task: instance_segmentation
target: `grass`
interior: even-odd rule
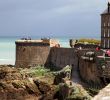
[[[102,42],[100,40],[92,39],[80,39],[79,38],[78,43],[82,43],[93,44],[100,44]]]
[[[50,69],[48,69],[43,66],[35,66],[37,67],[32,67],[28,69],[29,68],[21,69],[20,68],[20,73],[23,74],[28,75],[33,77],[34,76],[44,76],[48,74],[52,74],[51,73]]]
[[[38,66],[36,67],[34,69],[34,67],[30,69],[30,75],[33,76],[44,76],[49,74],[50,76],[51,72],[50,69],[48,69],[42,66]]]

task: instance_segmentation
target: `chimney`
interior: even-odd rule
[[[108,14],[110,11],[110,3],[108,1]]]

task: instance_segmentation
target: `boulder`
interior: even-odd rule
[[[0,81],[7,81],[16,80],[14,79],[18,80],[22,80],[22,76],[17,69],[9,67],[0,67]]]
[[[40,91],[42,94],[46,94],[47,92],[51,90],[51,89],[50,85],[42,81],[38,80],[34,80],[34,82],[38,87]]]

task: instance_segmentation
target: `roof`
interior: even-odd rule
[[[110,9],[108,13],[108,8],[101,14],[110,14]]]
[[[108,6],[104,12],[101,14],[110,14],[110,1],[109,1],[107,6]]]

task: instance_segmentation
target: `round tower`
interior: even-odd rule
[[[18,40],[14,43],[16,43],[16,61],[15,63],[16,67],[28,67],[26,68],[31,67],[33,67],[39,65],[45,65],[47,63],[50,50],[50,45],[48,41],[44,42],[46,41],[40,40]]]

